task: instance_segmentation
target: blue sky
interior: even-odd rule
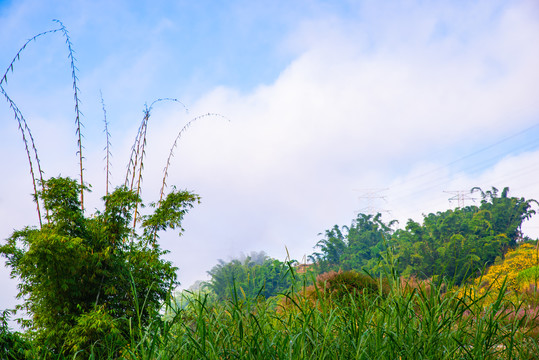
[[[56,26],[51,19],[60,19],[68,29],[76,52],[83,116],[87,181],[94,186],[88,197],[88,212],[99,207],[104,188],[102,91],[112,136],[113,185],[122,183],[129,151],[146,104],[163,97],[179,98],[190,111],[175,103],[158,103],[149,124],[148,152],[143,198],[148,202],[156,200],[166,158],[176,134],[190,118],[207,112],[220,113],[231,121],[218,117],[200,119],[182,138],[174,160],[168,183],[200,193],[203,202],[185,218],[185,234],[180,239],[173,233],[162,236],[162,247],[171,250],[169,258],[180,268],[179,277],[184,287],[206,277],[206,272],[221,258],[225,260],[245,252],[264,250],[270,255],[284,260],[287,251],[298,260],[311,253],[320,233],[336,224],[349,224],[358,210],[367,206],[364,194],[369,189],[386,189],[375,206],[391,211],[386,220],[397,218],[403,226],[407,218],[421,219],[421,214],[452,208],[447,191],[510,186],[512,195],[539,199],[539,141],[539,66],[539,49],[536,45],[539,34],[539,5],[534,1],[265,1],[26,1],[0,2],[0,68],[5,69],[21,45],[31,36]],[[76,145],[70,73],[64,39],[58,34],[49,34],[28,45],[4,88],[18,104],[32,128],[46,176],[77,175]],[[36,223],[24,150],[13,116],[5,102],[0,108],[0,161],[8,171],[0,180],[0,238],[7,238],[14,229]],[[0,308],[12,305],[16,284],[2,267],[0,274]],[[539,236],[539,223],[533,221],[525,228],[530,236]]]

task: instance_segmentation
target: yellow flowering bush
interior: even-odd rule
[[[539,248],[531,244],[522,244],[514,250],[508,251],[503,260],[497,261],[494,265],[490,266],[485,274],[481,277],[475,280],[474,285],[478,287],[477,291],[477,295],[483,295],[487,290],[496,295],[500,289],[505,280],[507,289],[513,296],[529,290],[530,286],[530,281],[538,281],[526,275],[530,272],[529,269],[539,266]]]

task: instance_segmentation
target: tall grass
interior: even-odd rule
[[[120,349],[110,349],[111,358],[132,359],[523,359],[539,359],[539,343],[532,330],[539,324],[536,313],[524,311],[523,303],[515,303],[505,299],[505,287],[498,290],[495,302],[485,305],[484,298],[454,289],[446,290],[446,284],[429,282],[411,283],[400,280],[391,284],[389,295],[350,291],[344,296],[337,297],[321,285],[317,286],[313,297],[305,297],[303,289],[265,300],[233,297],[223,301],[217,301],[210,294],[184,292],[180,300],[183,306],[177,306],[171,299],[166,316],[156,318],[134,341]]]

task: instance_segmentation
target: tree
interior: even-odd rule
[[[60,177],[46,180],[38,194],[48,213],[45,223],[41,229],[28,227],[15,232],[0,249],[0,253],[7,258],[7,264],[11,269],[11,276],[20,280],[18,298],[24,298],[24,303],[18,307],[31,313],[31,319],[22,324],[34,333],[37,343],[58,353],[73,353],[91,345],[106,336],[120,339],[129,337],[129,319],[133,319],[138,326],[145,326],[156,313],[176,282],[176,267],[161,258],[167,251],[161,250],[157,241],[159,231],[180,226],[182,218],[200,197],[187,191],[173,191],[158,204],[151,204],[156,208],[153,213],[142,217],[140,226],[143,231],[140,236],[131,225],[136,207],[142,205],[140,197],[132,190],[120,187],[103,198],[105,210],[86,218],[79,204],[80,185],[74,180]]]
[[[443,212],[432,213],[424,216],[423,225],[410,220],[404,230],[397,231],[394,235],[399,266],[399,270],[405,275],[414,275],[424,278],[439,275],[449,277],[457,284],[478,273],[484,266],[493,264],[497,257],[502,257],[510,249],[514,249],[522,239],[521,224],[535,213],[531,206],[537,201],[507,196],[510,189],[504,188],[500,197],[496,188],[485,192],[478,188],[474,188],[470,191],[480,191],[482,196],[481,206],[469,206]]]
[[[207,273],[211,276],[211,280],[207,284],[208,288],[216,294],[220,299],[233,297],[240,298],[244,296],[248,298],[253,299],[259,296],[266,298],[276,295],[289,289],[292,284],[294,279],[290,271],[290,263],[277,260],[269,257],[263,252],[254,252],[250,255],[242,259],[234,259],[228,262],[221,260]]]
[[[359,271],[365,269],[375,272],[381,257],[382,252],[386,250],[386,247],[391,237],[392,231],[391,227],[395,222],[395,220],[386,225],[381,219],[381,214],[374,215],[358,214],[350,227],[346,226],[340,227],[336,225],[331,229],[325,232],[325,237],[319,241],[316,246],[320,250],[311,254],[310,259],[315,263],[319,273],[330,271],[347,270],[355,270]]]
[[[374,215],[359,214],[350,226],[336,226],[325,232],[325,236],[316,245],[318,251],[313,253],[310,257],[319,273],[343,270],[367,270],[372,273],[376,273],[383,254],[389,244],[394,254],[398,271],[405,276],[415,275],[420,278],[439,276],[451,278],[457,285],[476,274],[486,265],[492,264],[498,257],[502,258],[509,249],[514,249],[518,243],[524,240],[521,230],[522,223],[536,213],[532,205],[538,203],[534,200],[527,200],[523,198],[509,197],[509,188],[504,188],[499,197],[497,188],[484,192],[478,188],[474,188],[470,191],[480,191],[483,198],[480,206],[470,206],[424,215],[422,224],[412,220],[408,221],[405,228],[393,232],[391,228],[393,221],[385,225],[381,220],[381,215]]]
[[[509,188],[506,186],[498,197],[498,188],[492,187],[492,190],[484,191],[478,187],[474,187],[471,191],[479,191],[482,197],[481,205],[481,209],[491,212],[491,221],[494,232],[503,233],[510,239],[509,245],[513,248],[516,246],[517,242],[522,240],[523,236],[521,229],[522,223],[526,220],[528,220],[537,212],[532,208],[533,204],[539,205],[537,201],[532,199],[528,200],[523,198],[509,197]]]
[[[158,243],[159,233],[168,229],[177,229],[182,232],[181,223],[184,216],[194,203],[199,202],[199,196],[188,191],[178,191],[174,188],[165,196],[167,175],[175,149],[183,133],[198,119],[221,115],[209,113],[191,119],[178,133],[170,151],[164,171],[159,201],[149,204],[153,210],[147,215],[141,215],[140,210],[144,205],[140,197],[145,156],[147,127],[153,105],[162,101],[180,102],[175,99],[159,99],[144,108],[144,116],[132,146],[124,184],[109,194],[110,142],[105,108],[103,103],[106,140],[106,194],[103,198],[105,209],[89,216],[85,215],[84,194],[90,190],[84,180],[82,120],[80,109],[77,69],[73,46],[66,27],[59,20],[54,20],[58,27],[38,34],[23,44],[0,79],[0,92],[12,110],[24,143],[33,187],[39,227],[27,227],[14,233],[0,249],[0,254],[7,258],[6,265],[11,268],[11,276],[20,280],[18,297],[25,301],[17,310],[26,310],[32,319],[20,321],[42,348],[57,353],[77,353],[90,346],[96,346],[110,340],[120,343],[128,336],[133,337],[131,321],[140,329],[155,315],[172,287],[176,284],[176,268],[161,257],[168,252],[161,249]],[[61,33],[65,39],[71,71],[74,104],[78,163],[80,172],[77,180],[61,177],[44,180],[36,145],[26,118],[6,90],[9,75],[27,47],[36,40],[53,33]]]

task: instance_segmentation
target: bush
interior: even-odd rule
[[[130,322],[132,318],[137,328],[142,328],[157,314],[163,301],[169,296],[171,288],[176,284],[176,268],[162,258],[166,251],[161,250],[157,242],[157,232],[164,229],[178,227],[184,215],[194,202],[198,201],[198,196],[185,191],[173,191],[157,205],[157,210],[152,214],[141,217],[143,234],[138,236],[132,224],[137,206],[141,206],[141,200],[134,191],[121,187],[104,197],[105,210],[88,217],[84,216],[78,197],[80,187],[77,182],[68,178],[53,178],[42,183],[43,189],[38,194],[47,212],[47,222],[41,229],[27,228],[15,232],[0,249],[0,253],[7,258],[7,266],[11,267],[11,276],[19,278],[21,283],[19,296],[26,300],[20,308],[28,310],[32,317],[28,326],[35,336],[36,344],[52,350],[56,353],[74,353],[91,347],[101,342],[103,335],[129,338],[133,336]]]
[[[368,275],[356,272],[357,271],[340,271],[331,273],[331,276],[325,278],[326,286],[327,290],[335,296],[340,299],[344,298],[350,294],[360,294],[368,296],[375,295],[386,295],[389,291],[387,282],[383,280],[381,288],[380,285],[380,280],[374,278]],[[319,279],[319,284],[322,282]]]

